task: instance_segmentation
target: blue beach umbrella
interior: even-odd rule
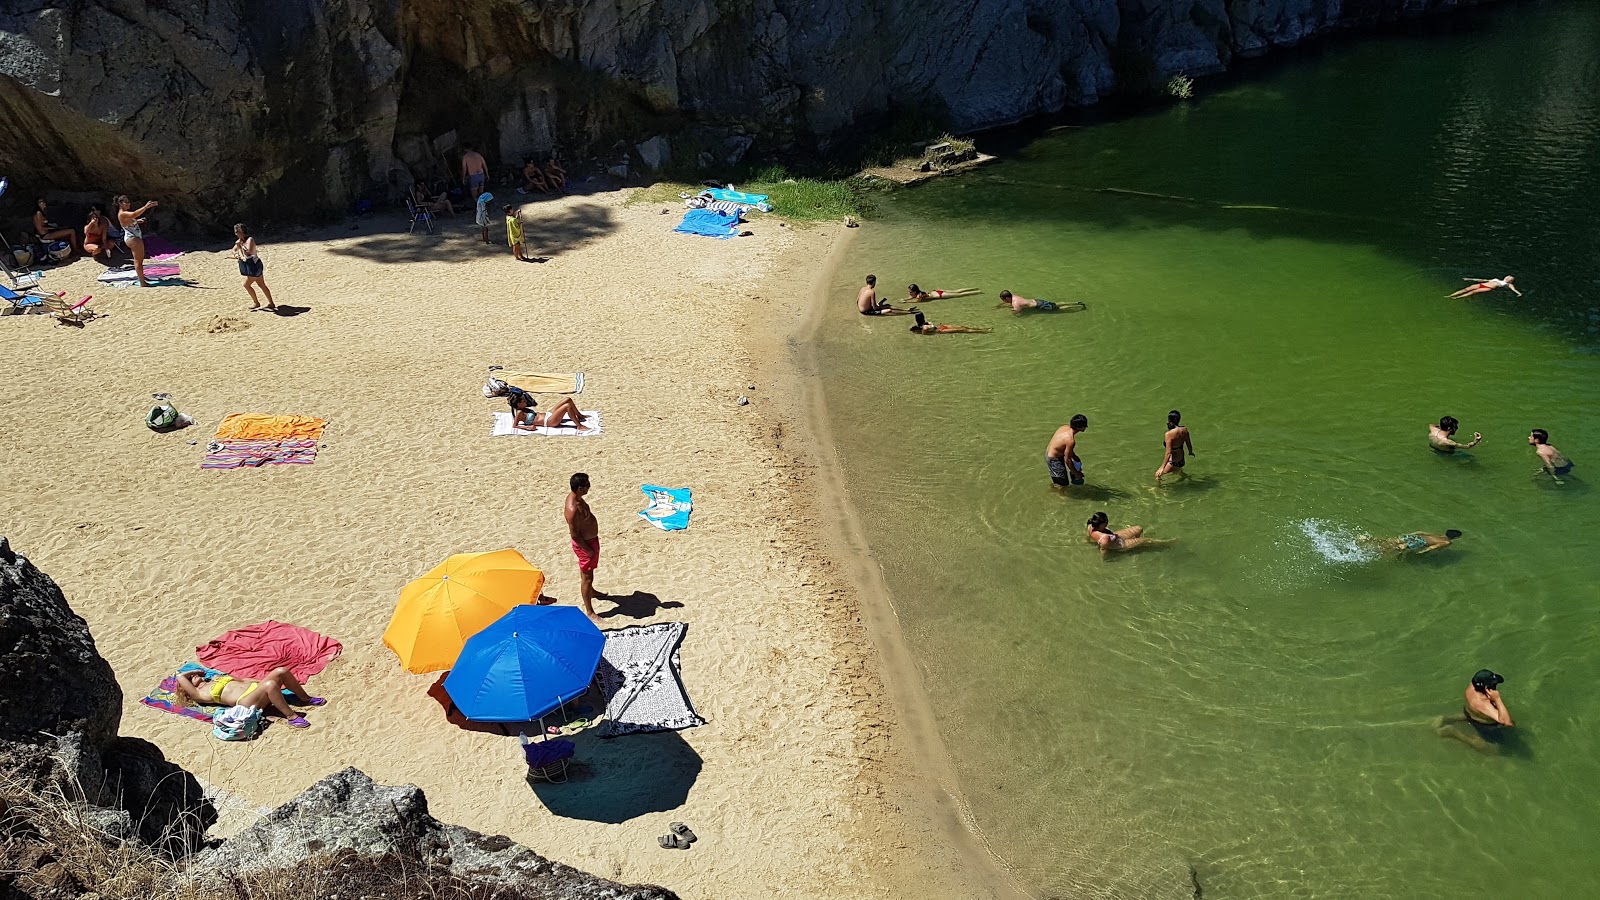
[[[444,680],[444,688],[458,709],[470,720],[490,722],[523,722],[535,720],[585,692],[594,675],[605,640],[598,628],[577,607],[519,605],[467,640],[453,668]]]

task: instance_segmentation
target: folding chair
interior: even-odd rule
[[[29,290],[17,291],[0,284],[0,300],[4,300],[8,305],[4,311],[15,314],[21,314],[37,309],[42,309],[51,296],[41,291]]]
[[[84,297],[81,301],[70,303],[63,292],[44,300],[42,306],[61,324],[82,326],[87,322],[96,317],[96,313],[87,306],[93,295]]]
[[[433,213],[419,209],[411,198],[407,197],[405,201],[411,225],[408,229],[408,234],[414,233],[414,229],[419,222],[424,224],[429,234],[433,234],[433,224],[435,217]]]

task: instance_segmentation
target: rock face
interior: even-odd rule
[[[568,158],[624,154],[642,142],[656,160],[668,158],[649,138],[672,133],[675,160],[721,162],[742,155],[753,135],[764,151],[824,149],[841,136],[859,137],[895,115],[940,120],[954,130],[975,130],[1098,100],[1117,90],[1145,90],[1175,72],[1202,74],[1323,32],[1441,11],[1489,0],[881,0],[270,0],[9,0],[0,11],[0,111],[8,136],[0,145],[0,168],[17,178],[22,202],[47,189],[158,197],[181,218],[216,226],[245,214],[292,217],[348,210],[353,199],[394,197],[415,178],[451,174],[466,143],[505,168],[558,147]]]
[[[498,888],[496,896],[583,900],[675,900],[676,894],[655,886],[628,886],[595,877],[545,859],[503,837],[491,837],[457,826],[440,823],[429,814],[423,791],[413,786],[381,786],[353,767],[326,777],[293,800],[266,815],[252,827],[191,859],[189,871],[202,878],[230,878],[291,869],[308,859],[320,856],[348,861],[404,859],[418,869],[446,872],[459,883]]]

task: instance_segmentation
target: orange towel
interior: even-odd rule
[[[252,414],[234,413],[226,416],[219,425],[215,437],[219,440],[318,440],[327,424],[326,420],[310,416]]]

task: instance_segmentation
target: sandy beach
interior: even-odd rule
[[[513,838],[550,857],[616,880],[659,883],[687,897],[987,897],[1005,889],[967,837],[930,728],[918,715],[914,670],[879,648],[892,639],[892,614],[859,586],[875,569],[839,522],[843,502],[818,475],[817,406],[794,347],[812,320],[814,282],[838,232],[758,221],[751,237],[721,242],[670,233],[675,217],[616,193],[532,203],[525,211],[529,250],[544,262],[514,262],[495,224],[492,245],[479,243],[469,215],[445,220],[441,235],[405,235],[404,222],[384,217],[297,233],[260,233],[267,280],[288,316],[249,311],[234,261],[207,248],[179,259],[188,286],[114,289],[94,282],[102,267],[84,260],[47,275],[46,287],[93,298],[101,317],[79,330],[37,315],[0,318],[6,346],[3,451],[11,470],[0,503],[0,532],[55,579],[93,631],[125,694],[122,733],[146,738],[233,800],[220,829],[240,828],[254,809],[284,802],[327,773],[355,765],[379,781],[421,785],[436,817]],[[575,604],[578,574],[560,511],[569,474],[588,471],[604,549],[596,586],[624,601],[597,603],[605,629],[664,620],[690,623],[682,654],[683,681],[706,725],[679,733],[579,740],[580,775],[566,785],[531,790],[514,739],[455,729],[425,692],[437,676],[406,674],[379,640],[402,586],[454,553],[515,547],[547,573],[547,595]],[[304,732],[279,725],[249,744],[221,744],[199,723],[145,709],[137,700],[211,636],[268,618],[302,625],[341,640],[345,651],[309,687],[330,700]],[[490,437],[491,413],[506,406],[479,393],[488,365],[587,374],[578,406],[604,413],[600,437]],[[229,412],[310,414],[329,420],[316,464],[209,472],[199,465],[218,421]],[[642,482],[693,488],[696,508],[688,531],[664,534],[640,519]],[[153,391],[166,391],[199,424],[176,434],[153,434],[142,424]],[[661,850],[654,840],[674,819],[689,822],[701,839],[689,853]],[[634,813],[635,805],[674,791],[688,798],[673,809]]]

